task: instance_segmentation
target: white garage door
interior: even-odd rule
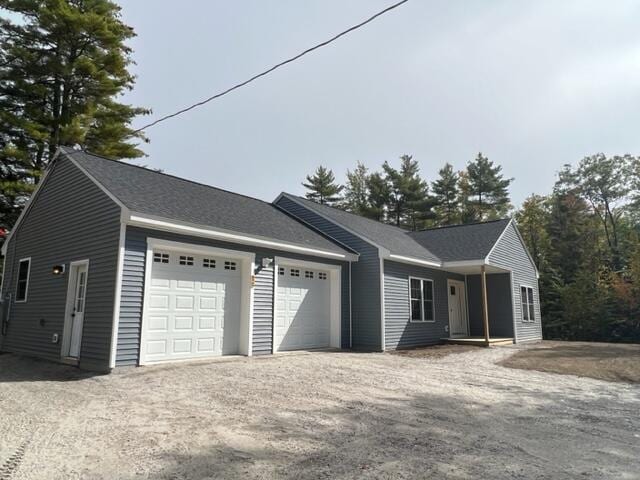
[[[278,266],[278,283],[276,295],[276,302],[274,344],[276,351],[316,348],[327,348],[330,344],[331,303],[330,273],[326,271],[298,266]]]
[[[238,353],[241,291],[241,260],[182,252],[155,250],[153,254],[151,280],[148,291],[143,326],[143,356],[145,363],[150,362],[203,357]]]

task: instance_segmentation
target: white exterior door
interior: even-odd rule
[[[154,250],[152,255],[150,284],[147,288],[144,307],[142,359],[144,363],[204,357],[238,353],[239,347],[241,290],[241,261],[217,256],[169,250]]]
[[[448,295],[449,317],[450,336],[455,337],[468,336],[468,328],[466,304],[466,299],[465,286],[464,282],[452,280],[448,280]]]
[[[279,265],[277,273],[276,306],[274,336],[274,351],[280,351],[302,349],[327,348],[331,343],[331,314],[332,308],[330,271],[299,265]]]
[[[74,267],[74,275],[71,276],[75,281],[75,285],[73,291],[73,303],[71,307],[70,320],[71,330],[68,357],[78,358],[80,353],[85,306],[86,289],[88,272],[88,263],[83,263]]]

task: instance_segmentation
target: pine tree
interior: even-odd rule
[[[132,29],[121,21],[119,6],[108,0],[76,0],[72,1],[50,0],[0,0],[0,8],[14,14],[0,19],[0,226],[10,229],[59,145],[80,146],[99,154],[121,158],[135,158],[144,155],[134,142],[144,140],[143,134],[133,132],[131,122],[136,115],[147,114],[148,110],[120,103],[117,97],[134,86],[134,76],[126,70],[131,64],[131,48],[125,43],[135,35]]]
[[[460,203],[458,184],[459,178],[457,173],[453,170],[453,166],[448,163],[439,171],[439,177],[436,181],[432,182],[432,190],[435,204],[434,209],[436,224],[441,226],[454,224],[460,221]]]
[[[387,209],[391,195],[391,191],[390,186],[386,178],[381,174],[377,172],[374,172],[367,177],[368,203],[369,207],[365,214],[365,216],[381,222],[386,221]]]
[[[469,163],[467,167],[467,172],[470,192],[471,196],[469,201],[473,211],[474,221],[485,221],[504,217],[508,212],[511,207],[509,197],[508,188],[513,179],[505,179],[501,173],[502,167],[496,166],[479,152],[474,161]]]
[[[306,198],[322,204],[333,205],[341,200],[339,196],[344,187],[335,182],[335,177],[332,171],[320,165],[313,175],[306,175],[306,183],[301,184],[310,191],[306,193]]]
[[[424,220],[432,217],[431,209],[434,203],[428,197],[428,185],[419,175],[419,164],[409,155],[400,156],[401,163],[399,171],[395,169],[386,162],[382,165],[390,188],[389,213],[395,226],[408,226],[414,230],[423,225]]]
[[[370,208],[369,201],[369,192],[367,182],[369,177],[367,168],[359,161],[354,171],[347,171],[347,182],[344,191],[344,200],[342,207],[349,212],[360,215],[366,215]]]

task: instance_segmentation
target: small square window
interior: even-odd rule
[[[194,262],[194,258],[191,256],[180,256],[179,259],[179,263],[180,265],[189,266],[193,266]]]
[[[300,270],[298,269],[290,269],[290,276],[295,277],[299,277],[300,275]]]
[[[326,280],[327,278],[327,274],[324,272],[318,272],[318,278],[321,280]]]
[[[285,275],[285,268],[283,267],[279,267],[278,270],[279,275]]]
[[[159,263],[168,264],[169,262],[169,254],[165,253],[154,253],[153,259],[154,263]]]
[[[224,269],[227,270],[236,270],[236,262],[230,261],[225,261],[224,264]]]
[[[314,273],[311,271],[305,271],[305,278],[312,279],[314,278]]]
[[[203,260],[203,267],[206,268],[216,268],[216,263],[215,259],[211,259],[205,258]]]

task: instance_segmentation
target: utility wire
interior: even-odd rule
[[[194,104],[158,119],[144,126],[133,131],[134,134],[142,131],[174,117],[178,116],[212,101],[267,75],[275,70],[333,42],[345,35],[362,27],[388,12],[408,2],[410,0],[402,0],[378,12],[362,22],[351,27],[334,36],[327,40],[307,49],[296,55],[287,59],[256,75],[223,91]]]

